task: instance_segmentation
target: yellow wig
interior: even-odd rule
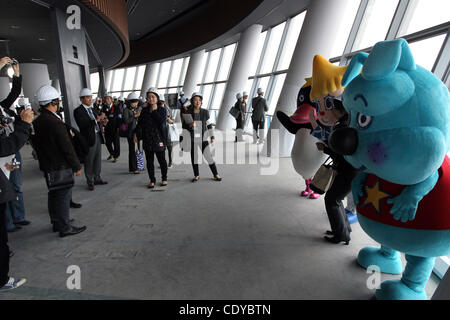
[[[313,67],[312,88],[310,98],[314,101],[320,98],[345,87],[341,86],[341,82],[347,68],[348,67],[339,67],[334,65],[320,55],[315,55],[313,62]]]

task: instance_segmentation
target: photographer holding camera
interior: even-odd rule
[[[21,190],[22,183],[21,174],[21,156],[18,150],[15,154],[7,157],[0,158],[0,166],[6,176],[12,184],[17,195],[17,199],[11,201],[6,204],[6,227],[8,232],[14,232],[20,230],[21,226],[25,226],[31,223],[25,219],[25,211],[23,197]],[[22,87],[22,79],[20,72],[19,64],[17,60],[4,57],[0,63],[0,67],[7,65],[11,66],[14,71],[12,82],[12,88],[7,98],[0,102],[0,123],[1,125],[0,134],[8,136],[14,131],[15,120],[22,111],[32,108],[27,106],[24,99],[19,99],[19,108],[14,109],[13,104],[20,95]]]
[[[13,187],[2,170],[0,170],[0,292],[16,288],[27,281],[24,279],[16,279],[8,276],[9,270],[9,261],[10,253],[8,245],[8,239],[6,227],[5,211],[7,202],[15,200],[17,197]],[[33,110],[22,110],[19,116],[15,116],[13,131],[8,134],[0,134],[0,157],[4,158],[15,154],[28,140],[30,132],[31,124],[34,118]],[[9,108],[20,94],[21,77],[19,75],[19,68],[18,64],[14,64],[10,58],[6,57],[0,60],[0,69],[8,64],[13,66],[15,74],[13,78],[13,89],[6,99],[0,102],[2,114],[9,114]]]

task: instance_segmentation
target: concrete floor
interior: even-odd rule
[[[307,200],[298,195],[305,184],[294,170],[290,159],[281,159],[279,173],[274,176],[260,176],[258,165],[219,165],[219,171],[224,179],[221,184],[211,180],[211,173],[206,165],[201,166],[201,180],[196,185],[190,182],[193,175],[190,165],[177,166],[169,171],[169,187],[152,192],[147,189],[148,177],[146,173],[137,176],[128,174],[127,144],[122,140],[122,156],[117,164],[103,160],[103,178],[110,183],[106,186],[99,186],[93,193],[87,190],[84,177],[78,179],[73,191],[73,199],[83,204],[83,209],[71,211],[77,226],[85,225],[89,228],[82,234],[62,239],[52,232],[47,211],[47,190],[36,160],[32,159],[29,145],[22,150],[24,183],[23,188],[27,217],[33,224],[10,236],[10,247],[16,252],[11,261],[11,276],[27,278],[27,284],[20,288],[1,295],[0,299],[221,299],[279,299],[288,300],[311,299],[372,299],[374,292],[365,285],[370,275],[356,264],[357,252],[366,245],[376,245],[361,229],[358,224],[354,224],[350,246],[328,244],[322,238],[329,225],[322,200]],[[80,266],[81,273],[81,290],[67,290],[67,268],[72,265]],[[437,285],[437,279],[434,275],[427,285],[428,296],[432,295]],[[381,280],[396,279],[400,276],[381,275]],[[103,149],[103,159],[108,153]]]

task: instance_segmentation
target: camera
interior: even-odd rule
[[[17,169],[20,168],[20,164],[22,164],[15,158],[13,158],[12,161],[11,166]]]
[[[11,59],[12,63],[9,63],[6,65],[10,66],[19,64],[18,63],[18,61],[14,58]]]
[[[14,118],[13,118],[0,114],[0,125],[5,126],[6,126],[14,122]]]

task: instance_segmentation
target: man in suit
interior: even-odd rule
[[[119,105],[114,105],[113,103],[112,96],[108,93],[105,97],[105,102],[103,106],[102,110],[108,120],[105,130],[105,138],[106,146],[110,154],[107,160],[113,159],[114,164],[115,162],[116,164],[120,155],[120,140],[119,131],[121,114]]]
[[[85,88],[80,91],[80,99],[82,104],[74,110],[74,117],[82,135],[83,135],[90,148],[84,162],[85,168],[85,174],[87,181],[89,191],[94,191],[94,185],[104,185],[108,182],[101,180],[101,145],[105,142],[100,124],[107,121],[105,114],[98,115],[92,107],[92,93],[90,89]]]
[[[57,112],[60,104],[60,94],[56,89],[50,86],[43,86],[38,90],[36,95],[41,107],[41,114],[33,123],[35,133],[32,137],[32,141],[38,157],[40,170],[46,174],[65,169],[71,169],[80,177],[82,172],[80,163],[73,147],[69,133],[66,126]],[[70,220],[70,202],[72,198],[72,189],[73,185],[69,185],[57,190],[52,190],[48,192],[48,209],[54,232],[59,232],[60,237],[71,236],[85,231],[86,227],[77,228],[71,225]]]
[[[268,112],[268,108],[266,100],[263,96],[264,96],[264,92],[262,88],[258,88],[257,91],[258,96],[252,99],[252,105],[253,110],[252,115],[252,120],[254,131],[254,144],[263,143],[264,141],[265,116],[265,112]]]

